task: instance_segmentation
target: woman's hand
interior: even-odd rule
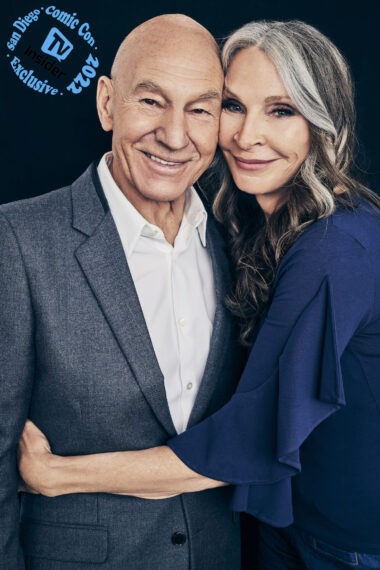
[[[65,475],[65,469],[64,458],[56,455],[52,454],[49,442],[41,430],[31,421],[27,420],[21,437],[19,443],[19,468],[21,479],[19,486],[19,491],[35,494],[42,494],[46,496],[53,497],[65,493],[59,473],[64,477]],[[116,493],[122,495],[128,495],[148,499],[160,499],[173,497],[177,493],[156,493],[137,494],[133,493]]]
[[[28,419],[19,443],[19,467],[21,476],[24,482],[20,489],[27,492],[40,493],[49,497],[74,493],[94,493],[99,492],[126,495],[147,499],[166,499],[185,492],[194,492],[225,485],[225,483],[204,477],[188,468],[166,445],[143,450],[115,452],[66,457],[53,454],[46,436]]]
[[[53,456],[48,440],[32,421],[27,420],[21,437],[19,443],[19,451],[18,455],[19,469],[21,480],[19,487],[20,491],[37,494],[43,494],[47,496],[55,496],[55,490],[53,484],[54,480],[52,476],[52,460],[58,456]]]

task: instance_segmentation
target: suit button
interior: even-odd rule
[[[172,535],[171,539],[173,544],[177,546],[181,546],[185,543],[187,539],[185,534],[181,532],[176,532]]]

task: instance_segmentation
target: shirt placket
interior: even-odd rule
[[[175,248],[172,253],[172,263],[173,305],[175,324],[177,332],[179,355],[179,376],[180,404],[182,412],[181,431],[186,429],[187,422],[192,405],[192,394],[195,387],[195,380],[192,372],[188,366],[188,360],[187,356],[191,350],[190,342],[196,342],[196,339],[192,339],[190,332],[192,316],[188,302],[188,291],[182,286],[178,286],[181,269],[180,257],[184,247],[179,250]]]

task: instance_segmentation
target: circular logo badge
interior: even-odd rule
[[[54,5],[40,7],[18,17],[13,23],[7,43],[7,55],[12,71],[23,85],[40,94],[50,96],[69,94],[77,95],[90,85],[96,75],[99,66],[98,47],[89,22],[81,18],[79,14],[67,12]]]

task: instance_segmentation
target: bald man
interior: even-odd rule
[[[240,371],[241,358],[235,345],[233,325],[222,303],[231,283],[222,238],[193,185],[210,164],[216,149],[223,77],[216,43],[204,27],[184,15],[166,15],[147,21],[129,34],[117,52],[110,76],[98,79],[97,106],[102,129],[113,132],[112,149],[70,186],[33,199],[0,207],[0,319],[2,395],[0,401],[0,569],[7,570],[31,569],[36,570],[189,570],[234,570],[240,567],[238,522],[228,507],[230,490],[226,487],[159,500],[101,494],[77,494],[55,497],[22,493],[20,511],[17,493],[16,446],[28,415],[46,435],[55,453],[67,456],[156,447],[218,409],[231,396]]]

